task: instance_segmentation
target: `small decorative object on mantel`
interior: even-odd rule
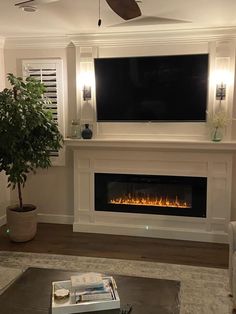
[[[220,142],[223,138],[224,132],[223,128],[216,126],[218,127],[214,127],[212,130],[211,138],[213,142]]]
[[[71,132],[70,136],[71,138],[75,138],[80,139],[81,137],[81,132],[80,125],[79,121],[74,119],[73,121],[72,119],[71,126]]]
[[[223,138],[226,125],[227,126],[229,119],[228,119],[226,110],[220,106],[219,107],[208,120],[211,128],[211,140],[214,142],[220,142]]]
[[[92,130],[89,128],[89,124],[85,124],[81,134],[83,139],[91,139],[93,134]]]

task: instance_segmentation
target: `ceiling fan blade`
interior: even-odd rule
[[[106,0],[106,1],[113,11],[125,20],[129,20],[135,18],[139,16],[141,16],[141,11],[138,5],[135,0]]]
[[[34,5],[43,4],[55,2],[60,1],[58,0],[26,0],[15,4],[15,6],[19,6],[31,4]]]
[[[31,3],[35,1],[33,0],[26,0],[28,1],[23,1],[15,4],[15,6],[17,6],[26,5]]]
[[[173,24],[186,23],[190,23],[190,21],[175,19],[159,17],[151,16],[142,16],[142,17],[126,22],[121,23],[117,24],[110,25],[110,27],[131,26],[142,26],[166,24]]]

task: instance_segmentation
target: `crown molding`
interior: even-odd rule
[[[67,36],[57,36],[53,37],[12,37],[6,38],[5,43],[5,49],[50,49],[67,48],[70,44],[70,38]]]
[[[196,28],[180,30],[168,30],[121,32],[86,33],[74,35],[56,36],[49,36],[45,37],[41,36],[27,37],[16,37],[0,38],[0,47],[4,47],[6,49],[49,49],[73,47],[73,46],[86,47],[94,46],[107,47],[138,46],[148,44],[149,46],[158,44],[160,45],[180,43],[189,44],[206,43],[210,41],[235,40],[236,38],[236,27],[220,27],[212,28]]]
[[[71,36],[71,42],[76,46],[104,46],[109,47],[134,46],[138,46],[147,44],[149,45],[177,43],[187,43],[191,44],[202,42],[216,41],[227,40],[232,40],[236,39],[236,27],[224,27],[220,28],[202,28],[198,29],[178,30],[149,31],[134,32],[104,33],[92,33],[82,34],[75,36]]]
[[[4,37],[0,37],[0,49],[3,48],[4,48],[5,40],[5,38]]]

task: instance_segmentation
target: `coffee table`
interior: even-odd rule
[[[35,268],[28,268],[0,297],[0,314],[46,314],[50,313],[51,301],[51,285],[52,281],[68,280],[71,275],[78,274],[75,272],[51,269]],[[179,314],[180,307],[179,300],[179,296],[180,282],[171,280],[153,279],[127,276],[113,275],[118,287],[118,291],[121,302],[121,307],[127,303],[133,306],[132,314]],[[107,311],[91,312],[95,314],[117,314],[120,310],[105,310]]]

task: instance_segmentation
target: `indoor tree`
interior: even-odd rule
[[[25,211],[29,210],[24,204],[22,198],[22,187],[24,187],[27,177],[30,172],[35,172],[37,168],[47,168],[51,166],[50,151],[54,150],[59,150],[62,146],[62,136],[59,131],[57,124],[54,120],[51,111],[46,108],[50,100],[43,96],[46,89],[44,85],[39,81],[30,77],[25,80],[8,73],[7,77],[11,87],[3,90],[0,94],[0,171],[5,171],[8,178],[8,187],[17,188],[18,192],[19,203],[15,210],[18,211]]]

